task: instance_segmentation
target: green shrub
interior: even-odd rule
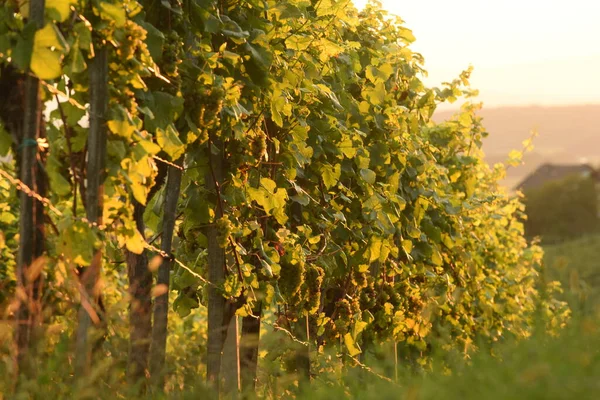
[[[548,183],[540,188],[528,190],[524,193],[527,218],[524,225],[526,234],[529,239],[539,236],[544,243],[555,243],[579,237],[591,233],[600,231],[600,226],[598,215],[597,194],[593,178],[571,177],[563,180]]]

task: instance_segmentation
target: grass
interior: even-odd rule
[[[430,368],[417,370],[409,365],[400,364],[394,374],[393,350],[381,351],[385,356],[374,362],[366,362],[373,370],[368,371],[360,367],[341,368],[341,361],[332,356],[327,362],[313,365],[316,375],[310,385],[294,386],[295,375],[273,375],[271,380],[262,381],[261,397],[287,399],[292,398],[312,400],[348,399],[465,400],[543,399],[570,400],[596,399],[600,390],[600,300],[600,234],[546,247],[544,275],[548,278],[560,280],[564,288],[563,296],[575,311],[573,319],[557,336],[551,336],[542,328],[536,329],[530,339],[517,341],[509,340],[491,347],[481,344],[478,352],[465,359],[462,353],[441,351],[434,356]],[[13,398],[43,398],[51,394],[52,398],[87,398],[92,399],[139,398],[126,383],[122,367],[107,359],[97,364],[94,375],[90,380],[77,384],[67,373],[69,336],[65,336],[39,367],[33,380],[23,383]],[[179,384],[170,385],[168,394],[150,393],[143,398],[172,398],[177,399],[216,398],[206,386],[198,368],[203,363],[202,354],[183,349],[172,349],[184,358],[187,374],[179,370],[173,371]],[[0,364],[4,378],[0,378],[0,400],[4,390],[11,386],[8,370]],[[379,374],[385,374],[389,378],[382,378]]]
[[[600,235],[592,235],[559,244],[544,247],[545,253],[545,273],[548,280],[557,280],[561,282],[564,290],[564,299],[568,301],[574,313],[599,315],[600,311]]]
[[[360,378],[360,372],[350,372],[344,379],[346,387],[339,385],[317,385],[310,394],[303,397],[311,400],[335,398],[370,399],[447,400],[556,399],[596,399],[600,390],[600,337],[599,326],[588,319],[582,319],[572,323],[559,337],[549,337],[542,332],[528,340],[502,345],[495,349],[492,356],[489,351],[480,351],[467,361],[457,359],[452,363],[443,365],[439,362],[432,372],[416,375],[405,372],[397,384],[384,382],[373,377],[366,381]]]
[[[504,343],[488,349],[483,348],[467,361],[457,356],[443,362],[434,362],[431,372],[417,374],[401,367],[401,376],[397,383],[388,383],[373,377],[364,380],[364,371],[351,371],[343,378],[343,383],[317,383],[313,393],[303,397],[310,400],[337,398],[368,399],[447,400],[561,399],[568,400],[597,399],[600,392],[600,235],[593,235],[574,240],[545,247],[544,272],[547,279],[560,281],[563,288],[563,299],[568,301],[575,314],[567,327],[556,337],[549,336],[543,329],[539,329],[530,339],[517,342]]]

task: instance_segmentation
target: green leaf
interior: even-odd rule
[[[364,168],[359,171],[360,175],[364,181],[370,184],[374,184],[376,180],[376,176],[375,172],[367,168]]]
[[[174,128],[173,124],[169,124],[166,130],[164,130],[157,128],[156,132],[156,136],[158,144],[171,158],[172,160],[176,160],[183,154],[185,150],[185,146],[181,141],[178,136],[178,132]]]
[[[69,66],[72,73],[79,73],[85,71],[87,67],[85,60],[81,51],[77,45],[73,47],[70,53],[70,62]]]
[[[145,21],[140,22],[140,24],[147,32],[146,39],[146,44],[153,60],[158,63],[162,59],[163,49],[163,45],[165,41],[165,37],[163,33],[153,25]]]
[[[441,253],[436,249],[435,248],[431,257],[431,261],[434,265],[438,266],[442,266],[443,264],[443,259]]]
[[[284,99],[280,98],[276,98],[271,101],[270,110],[271,108],[271,117],[274,123],[280,127],[283,127],[283,121],[282,116],[280,111],[285,103]]]
[[[445,246],[449,249],[453,249],[455,245],[455,243],[451,237],[447,234],[442,234],[442,241]]]
[[[186,292],[181,291],[179,295],[175,300],[173,304],[174,309],[178,313],[180,317],[184,318],[190,315],[192,309],[197,308],[199,305],[198,301],[189,297]]]
[[[60,196],[68,196],[71,192],[71,185],[69,181],[59,172],[62,168],[61,162],[54,156],[52,155],[47,159],[46,166],[46,171],[48,175],[50,182],[50,187],[52,188],[52,192]]]
[[[298,51],[302,51],[307,49],[313,41],[312,36],[306,35],[295,34],[287,38],[285,42],[287,48],[293,50]]]
[[[365,73],[366,76],[373,84],[387,81],[394,71],[392,66],[388,63],[384,63],[378,67],[372,66],[373,65],[367,67]]]
[[[151,132],[155,132],[159,128],[165,130],[172,123],[176,121],[183,112],[184,106],[184,98],[175,96],[162,92],[146,92],[141,96],[144,100],[142,106],[146,106],[154,113],[154,119],[146,118],[144,122],[146,129]]]
[[[19,36],[17,36],[17,41],[12,53],[12,62],[19,68],[25,70],[30,66],[32,53],[33,51],[34,39],[37,28],[36,24],[31,21],[29,21],[23,28]]]
[[[313,155],[313,148],[307,145],[303,142],[299,142],[297,143],[292,143],[290,146],[290,150],[293,156],[300,167],[302,167],[306,164],[310,163]]]
[[[10,135],[4,128],[4,127],[0,122],[0,157],[3,157],[7,155],[11,148],[12,143],[12,139]]]
[[[341,164],[336,164],[335,166],[327,165],[323,165],[320,171],[322,175],[323,182],[327,189],[329,189],[335,185],[338,181],[341,175]]]
[[[377,237],[372,237],[371,240],[369,248],[369,262],[373,262],[377,261],[380,257],[381,254],[382,242],[381,238]]]
[[[367,101],[373,105],[381,105],[384,103],[386,96],[386,91],[384,83],[380,82],[374,86],[363,90],[363,96]]]
[[[178,15],[182,15],[183,11],[179,8],[174,8],[171,6],[171,2],[168,0],[161,0],[161,5],[169,10],[174,13]]]
[[[273,277],[273,272],[271,267],[265,260],[261,259],[260,258],[260,262],[263,269],[263,273],[268,277]]]
[[[248,196],[252,201],[256,201],[259,205],[263,207],[265,211],[268,215],[273,215],[279,223],[284,224],[288,219],[285,208],[286,202],[288,198],[287,191],[282,188],[276,188],[276,183],[270,179],[266,178],[261,178],[261,189],[251,188],[247,188]]]
[[[76,221],[69,219],[63,219],[58,226],[61,235],[59,243],[59,250],[64,256],[66,260],[70,260],[75,264],[85,266],[90,265],[95,251],[95,246],[100,243],[93,230],[87,223],[80,221]]]
[[[466,179],[464,183],[465,185],[465,193],[467,197],[471,197],[474,193],[477,182],[477,178],[474,176],[470,176],[470,177]]]
[[[179,268],[176,275],[174,280],[177,287],[181,289],[190,287],[198,282],[198,278],[188,270],[184,268]]]
[[[144,156],[138,160],[127,158],[121,161],[121,167],[127,171],[126,176],[129,182],[130,187],[135,199],[142,205],[146,204],[148,192],[153,183],[153,176],[155,165],[153,160],[148,156]]]
[[[74,24],[73,28],[73,32],[77,38],[77,44],[81,50],[88,51],[91,55],[93,52],[92,45],[91,28],[83,22]]]
[[[382,201],[384,201],[384,199],[376,193],[374,193],[362,203],[362,206],[364,210],[371,211],[380,210],[382,207]]]
[[[350,138],[347,138],[340,142],[339,146],[338,146],[344,156],[350,159],[351,159],[356,155],[357,151],[358,150],[354,147],[353,142]]]

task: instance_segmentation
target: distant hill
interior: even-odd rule
[[[600,104],[594,105],[558,106],[538,106],[485,108],[479,113],[483,118],[483,123],[490,134],[485,140],[483,148],[486,154],[486,158],[490,164],[506,160],[508,153],[513,149],[521,149],[523,140],[530,136],[530,132],[534,129],[538,131],[539,135],[534,141],[534,150],[524,157],[525,165],[509,169],[504,183],[511,188],[527,175],[543,163],[566,164],[578,163],[583,161],[595,164],[600,163]],[[439,111],[434,118],[439,121],[452,117],[453,111]]]

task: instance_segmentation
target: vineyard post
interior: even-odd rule
[[[165,192],[164,212],[162,226],[162,232],[161,250],[170,257],[164,258],[158,270],[157,287],[162,287],[161,294],[156,297],[154,308],[154,318],[152,332],[152,339],[150,359],[150,372],[155,384],[161,387],[164,385],[164,368],[166,348],[168,317],[168,303],[169,293],[170,273],[173,262],[172,255],[172,242],[176,219],[177,207],[181,184],[183,159],[183,155],[176,163],[176,167],[170,166],[168,170],[168,174]]]
[[[103,184],[105,173],[107,138],[106,129],[106,114],[108,106],[108,52],[105,45],[101,45],[96,49],[95,56],[89,68],[90,84],[90,124],[87,151],[86,190],[86,214],[89,222],[98,226],[102,225],[103,193]],[[91,360],[91,350],[89,330],[92,325],[92,319],[88,308],[93,309],[99,294],[98,280],[101,268],[102,256],[102,249],[96,249],[91,264],[81,273],[82,292],[81,301],[83,305],[87,301],[88,307],[83,306],[79,308],[75,361],[76,373],[82,375],[88,372]],[[89,299],[93,303],[89,305]]]
[[[25,103],[23,129],[19,146],[21,152],[20,163],[20,179],[24,185],[33,188],[33,182],[36,177],[37,138],[40,130],[41,109],[40,88],[40,83],[38,78],[30,74],[26,77],[25,96]],[[33,255],[39,251],[40,244],[36,237],[36,226],[44,222],[36,220],[40,213],[36,211],[36,204],[31,196],[22,191],[20,197],[19,246],[16,275],[18,287],[27,293],[26,287],[29,283],[27,277],[27,271],[33,260]],[[29,310],[31,304],[27,304],[22,299],[16,317],[17,326],[15,332],[15,338],[17,346],[17,370],[23,366],[30,344],[32,325],[32,317]],[[31,21],[35,24],[36,29],[42,29],[44,22],[44,16],[45,0],[31,0],[29,6],[29,13]],[[27,296],[26,302],[34,302],[33,296]]]
[[[219,242],[219,232],[216,221],[223,216],[222,204],[218,200],[220,187],[223,177],[223,159],[222,144],[219,140],[209,144],[207,155],[209,159],[210,169],[206,176],[206,184],[207,190],[216,192],[216,204],[214,222],[207,228],[208,254],[208,280],[210,284],[208,290],[208,327],[207,350],[207,380],[214,385],[215,389],[219,392],[220,382],[221,357],[227,326],[224,318],[226,302],[221,292],[221,286],[225,278],[225,252]],[[213,155],[213,148],[218,150]]]
[[[144,379],[148,364],[148,355],[150,347],[150,341],[152,326],[152,301],[151,296],[152,274],[148,268],[148,258],[145,250],[140,255],[127,250],[126,258],[129,283],[130,302],[129,321],[130,340],[127,371],[132,383],[137,383]],[[134,199],[134,219],[137,231],[143,236],[145,230],[144,217],[145,206]]]

